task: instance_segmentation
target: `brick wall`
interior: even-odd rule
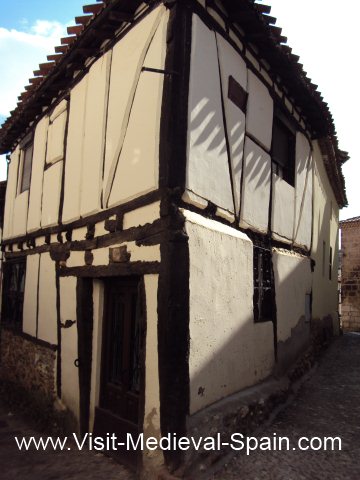
[[[341,318],[342,322],[343,331],[360,331],[360,221],[345,223],[341,224],[341,240],[342,260],[341,286],[342,292]]]
[[[0,354],[0,378],[18,385],[30,392],[35,392],[43,394],[49,398],[54,398],[55,394],[55,380],[56,352],[54,347],[21,334],[17,334],[9,330],[3,328],[1,331]]]

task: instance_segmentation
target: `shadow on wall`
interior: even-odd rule
[[[206,310],[202,319],[192,317],[190,324],[190,409],[191,415],[216,402],[221,399],[252,385],[256,384],[271,376],[277,377],[285,374],[310,344],[312,328],[316,329],[317,319],[309,319],[306,310],[306,295],[311,293],[304,289],[304,284],[299,277],[304,275],[304,265],[300,264],[294,269],[276,285],[276,302],[278,313],[276,322],[254,323],[253,316],[248,316],[244,321],[239,314],[239,327],[231,331],[227,331],[228,319],[222,315],[222,305],[218,304],[214,306],[218,312],[218,320],[215,331],[213,323],[210,330],[206,320]],[[196,338],[192,337],[192,323],[202,322],[202,333]],[[240,313],[244,299],[239,291],[239,297],[228,300],[236,303]],[[198,359],[196,368],[191,369],[193,357],[200,350],[203,355]],[[284,305],[279,305],[279,298],[288,297],[288,304],[293,307],[284,309]],[[222,278],[214,279],[217,283],[220,290],[224,290],[225,284]],[[211,303],[208,297],[203,296],[204,305]],[[278,331],[282,331],[281,339],[278,335]],[[302,261],[311,263],[309,258]],[[203,290],[203,295],[209,293]]]

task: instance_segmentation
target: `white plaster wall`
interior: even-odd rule
[[[267,233],[269,220],[270,188],[271,176],[271,159],[269,155],[249,138],[246,137],[245,143],[243,183],[241,205],[240,226],[261,232],[262,233]]]
[[[59,210],[61,189],[63,166],[63,161],[59,161],[44,172],[42,205],[41,220],[41,227],[47,227],[57,225],[59,221]]]
[[[14,205],[15,197],[17,192],[18,170],[19,159],[20,155],[20,150],[18,146],[11,155],[11,160],[8,169],[8,175],[6,191],[5,206],[4,215],[3,238],[4,240],[11,237],[13,234],[13,219]]]
[[[81,179],[82,175],[84,126],[86,113],[86,99],[88,76],[85,76],[71,91],[70,100],[69,121],[66,154],[65,176],[64,189],[64,201],[62,219],[64,223],[68,223],[79,218],[80,214]]]
[[[56,293],[56,279],[55,262],[52,261],[49,253],[43,253],[40,257],[39,297],[39,306],[38,329],[38,338],[48,342],[57,346],[57,326]]]
[[[255,325],[253,317],[253,244],[246,235],[232,228],[196,214],[184,211],[186,219],[186,231],[189,237],[190,267],[190,349],[189,362],[190,384],[190,413],[192,414],[210,404],[245,387],[255,384],[269,375],[274,364],[273,327],[271,322]]]
[[[246,124],[246,131],[252,135],[269,151],[271,147],[273,115],[273,101],[267,87],[256,75],[249,71],[248,74],[248,98]]]
[[[117,163],[123,146],[124,140],[128,125],[131,108],[134,97],[147,51],[164,12],[164,8],[161,7],[156,9],[134,28],[114,46],[112,56],[108,111],[106,137],[107,135],[104,165],[104,180],[103,184],[104,192],[104,204],[108,199]],[[162,52],[165,46],[161,46]],[[163,68],[163,61],[162,64],[159,68]]]
[[[296,245],[310,249],[311,247],[312,217],[313,170],[313,166],[310,145],[306,137],[299,131],[296,137],[296,164],[295,168],[296,176],[295,206],[294,241]]]
[[[41,204],[43,188],[43,180],[46,149],[48,128],[49,122],[49,118],[45,115],[39,122],[36,127],[34,137],[32,168],[29,201],[29,209],[27,223],[27,231],[32,232],[39,229],[41,226]]]
[[[63,159],[64,155],[64,141],[67,117],[67,113],[66,109],[67,103],[64,99],[53,113],[50,118],[50,123],[48,133],[48,139],[46,155],[46,163],[49,164],[57,162],[59,160]]]
[[[336,332],[339,328],[338,317],[337,274],[338,221],[339,209],[327,175],[318,143],[314,141],[313,146],[314,172],[313,194],[314,198],[313,238],[311,251],[311,255],[315,262],[315,267],[313,277],[313,317],[316,319],[321,319],[329,315],[333,318],[333,324]],[[329,249],[331,245],[334,253],[334,273],[331,281],[328,276],[329,256]],[[324,240],[326,244],[325,263],[325,270],[323,273],[323,244]]]
[[[225,137],[221,99],[221,92],[217,48],[215,34],[205,26],[198,16],[193,15],[191,63],[189,94],[188,145],[188,156],[186,178],[186,188],[198,195],[229,211],[234,212],[231,183]]]
[[[17,236],[21,236],[26,234],[27,217],[28,211],[28,207],[29,189],[16,196],[14,201],[13,218],[13,226],[12,235],[16,237]]]
[[[106,115],[108,83],[110,70],[111,52],[107,52],[91,66],[88,75],[86,101],[86,114],[84,123],[83,166],[81,178],[81,201],[80,212],[82,216],[88,215],[97,212],[101,207],[100,203],[102,182],[102,173],[105,142]]]
[[[276,302],[277,316],[277,334],[278,340],[283,342],[291,337],[291,329],[297,325],[301,317],[305,317],[305,295],[311,293],[312,283],[312,276],[311,272],[310,259],[284,250],[273,250],[273,265],[275,281]]]
[[[101,355],[102,337],[103,325],[104,299],[104,286],[103,281],[94,279],[93,284],[93,306],[94,310],[93,327],[92,361],[91,376],[90,407],[89,431],[93,430],[95,414],[95,407],[99,405],[101,370]]]
[[[160,218],[160,202],[155,202],[153,203],[136,209],[125,213],[123,220],[123,229],[125,230],[130,228],[152,223],[156,220]]]
[[[157,306],[158,284],[158,275],[144,275],[146,302],[146,313],[147,317],[146,336],[146,351],[145,386],[146,384],[145,398],[144,433],[153,435],[154,433],[160,435],[160,402],[159,383],[158,360],[158,346],[157,325],[158,321]]]
[[[162,93],[164,76],[155,73],[143,71],[139,78],[129,117],[125,136],[114,177],[109,200],[109,206],[113,206],[154,190],[158,187],[159,175],[159,156],[160,124],[162,100]],[[158,26],[151,42],[144,61],[144,66],[150,68],[163,69],[165,61],[168,12],[164,13],[160,10],[161,15],[158,19]]]
[[[65,404],[74,414],[77,419],[79,419],[79,369],[75,367],[74,362],[78,357],[78,339],[77,324],[75,323],[69,328],[61,328],[61,372],[62,400]],[[74,277],[64,277],[60,279],[60,315],[62,324],[65,324],[66,320],[71,320],[76,322],[76,287],[77,279]]]
[[[38,277],[39,269],[40,255],[36,254],[34,255],[28,255],[26,261],[25,291],[24,294],[23,317],[23,332],[35,337],[36,337],[37,310],[38,306]]]
[[[245,115],[228,97],[229,79],[230,75],[247,91],[247,71],[245,62],[231,45],[220,35],[216,34],[218,48],[221,76],[226,119],[227,135],[228,135],[230,150],[230,159],[233,183],[236,213],[239,216],[240,208],[241,178],[245,136]]]
[[[272,234],[275,239],[284,241],[288,243],[291,243],[293,239],[294,227],[295,196],[295,188],[274,173],[273,176],[272,215],[271,226],[272,230]]]

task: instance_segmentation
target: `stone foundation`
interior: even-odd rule
[[[23,387],[26,391],[39,393],[50,399],[55,399],[55,379],[56,357],[56,347],[37,340],[20,333],[16,333],[10,330],[2,328],[1,332],[0,351],[0,378],[4,381]]]

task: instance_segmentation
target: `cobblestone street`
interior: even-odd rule
[[[360,335],[348,334],[336,340],[325,354],[318,368],[304,384],[293,402],[279,414],[273,424],[263,429],[259,436],[288,436],[291,443],[291,451],[254,452],[247,457],[242,453],[235,454],[213,478],[217,480],[248,479],[291,480],[314,479],[360,479]],[[33,449],[27,452],[19,452],[13,436],[30,436],[35,434],[15,415],[9,415],[8,409],[2,408],[0,412],[0,452],[1,480],[21,479],[42,480],[58,479],[81,480],[107,479],[112,480],[134,480],[133,474],[107,457],[84,450],[80,452],[76,450],[57,452],[50,450],[38,452]],[[342,451],[306,451],[292,450],[298,439],[303,436],[310,437],[342,437]]]
[[[335,341],[323,357],[317,370],[301,388],[295,400],[278,416],[273,424],[263,430],[259,436],[288,436],[291,443],[291,451],[255,452],[247,456],[239,452],[213,478],[217,480],[245,479],[249,480],[266,479],[272,480],[347,479],[360,479],[360,335],[346,334]],[[303,436],[310,437],[342,437],[342,451],[306,451],[292,450],[298,439]]]
[[[15,415],[9,414],[8,410],[1,406],[0,411],[0,480],[40,480],[131,480],[135,479],[134,475],[126,469],[112,460],[99,453],[90,452],[86,449],[79,451],[75,448],[75,444],[70,444],[71,451],[55,451],[51,449],[44,451],[37,451],[33,448],[27,452],[18,450],[14,437],[22,436],[29,437],[34,435],[39,438],[38,434],[28,427]]]

